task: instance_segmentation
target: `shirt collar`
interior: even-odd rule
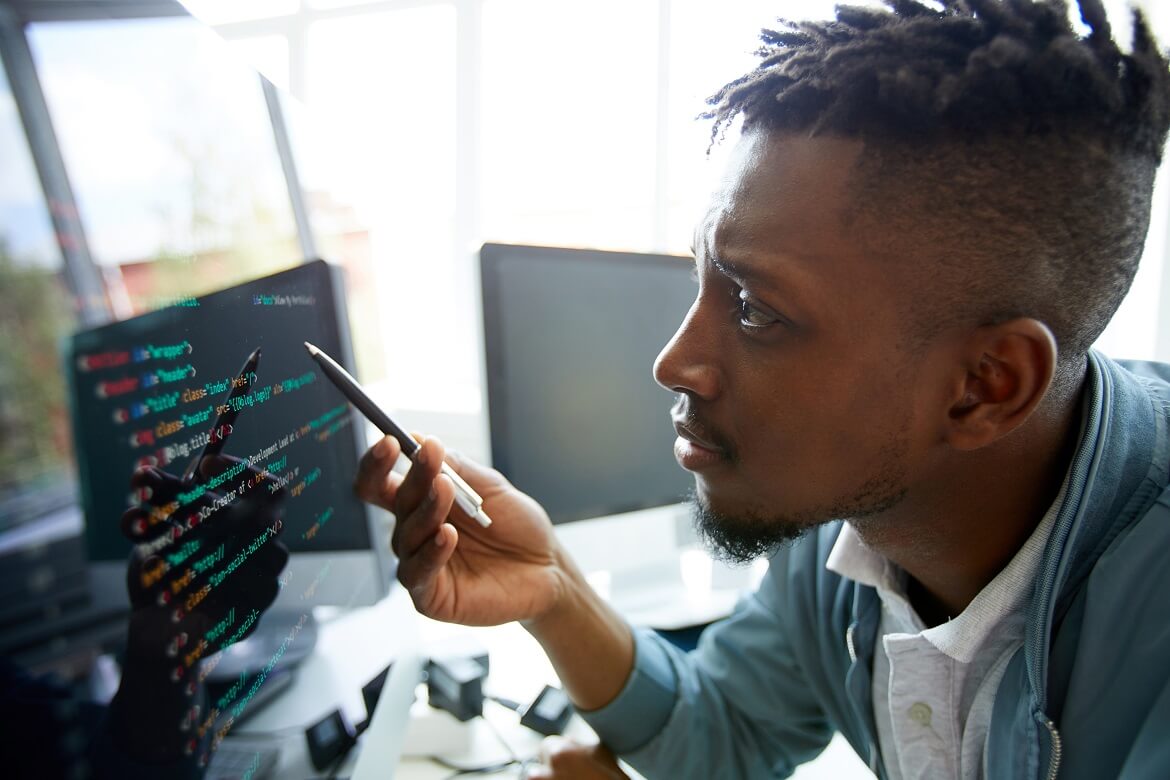
[[[1020,610],[1031,591],[1058,511],[1063,502],[1068,483],[1067,474],[1059,492],[1046,514],[1008,564],[977,595],[962,613],[950,621],[920,632],[922,637],[929,641],[940,651],[960,662],[969,663],[993,629],[1012,614]],[[841,576],[876,589],[883,602],[888,607],[899,601],[907,606],[904,572],[889,560],[866,545],[852,525],[846,521],[826,561],[826,568]]]

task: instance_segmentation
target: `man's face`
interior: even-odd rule
[[[866,254],[864,236],[854,235],[844,217],[851,206],[851,171],[863,147],[859,141],[816,139],[754,131],[741,139],[722,187],[697,230],[695,248],[699,293],[683,324],[655,362],[655,379],[680,395],[672,413],[680,433],[674,451],[681,464],[695,474],[699,529],[729,558],[750,559],[826,520],[871,516],[899,504],[911,484],[914,463],[929,432],[915,418],[915,389],[920,363],[906,343],[908,333],[898,312],[906,310],[905,296],[914,295],[888,263]]]

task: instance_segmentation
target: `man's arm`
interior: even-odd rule
[[[634,667],[634,638],[629,626],[588,584],[572,561],[560,550],[561,565],[570,576],[569,583],[556,608],[541,617],[522,623],[546,652],[570,698],[579,710],[596,710],[613,701],[625,685]]]
[[[783,777],[821,752],[834,732],[793,644],[802,629],[794,623],[780,595],[787,584],[791,550],[777,555],[758,592],[741,604],[733,616],[706,629],[696,651],[685,654],[651,631],[636,631],[636,665],[630,681],[614,701],[599,710],[582,714],[603,740],[636,769],[649,777],[692,778],[727,777]]]
[[[405,478],[389,472],[400,450],[392,439],[385,439],[364,456],[355,488],[362,498],[392,510],[397,518],[392,544],[400,560],[398,575],[420,612],[435,619],[475,626],[519,620],[542,643],[568,693],[603,739],[641,771],[653,777],[781,776],[817,754],[831,738],[832,729],[796,657],[794,630],[812,634],[817,615],[788,624],[788,567],[791,549],[776,558],[762,589],[732,618],[708,630],[695,654],[686,656],[649,632],[633,633],[624,620],[598,597],[558,543],[544,510],[495,472],[454,457],[450,464],[484,499],[484,509],[495,521],[486,529],[453,510],[453,484],[438,472],[445,454],[437,441],[427,440]]]

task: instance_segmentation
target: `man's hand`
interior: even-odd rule
[[[486,530],[454,507],[454,484],[440,472],[445,453],[438,440],[426,439],[405,477],[390,471],[401,451],[395,439],[385,437],[363,456],[354,488],[360,498],[396,514],[391,546],[399,559],[398,576],[420,613],[432,618],[467,625],[492,625],[520,620],[545,649],[572,702],[581,710],[598,709],[618,694],[628,677],[634,661],[634,637],[623,619],[599,598],[557,542],[548,516],[534,500],[517,490],[497,472],[456,457],[446,462],[484,499],[483,510],[494,520]]]
[[[419,612],[434,619],[468,625],[489,625],[537,619],[558,605],[570,582],[569,565],[557,544],[548,515],[534,500],[514,488],[500,473],[461,458],[446,455],[438,439],[426,439],[405,477],[390,471],[401,451],[397,441],[388,436],[375,444],[362,458],[354,490],[361,499],[391,511],[397,517],[391,543],[399,560],[398,578],[407,589]],[[444,459],[484,500],[483,509],[494,521],[486,530],[453,507],[455,485],[439,472]]]
[[[121,684],[111,705],[110,721],[125,751],[136,759],[151,762],[169,762],[194,746],[201,721],[208,715],[199,709],[199,662],[253,632],[262,612],[273,603],[279,591],[278,577],[288,560],[288,551],[276,538],[282,530],[285,493],[270,476],[226,455],[208,456],[200,465],[201,478],[225,477],[219,491],[207,490],[184,505],[179,497],[197,486],[153,467],[135,471],[130,483],[139,493],[143,503],[126,511],[121,520],[122,532],[136,544],[127,568],[127,587],[131,604],[126,656]]]
[[[621,769],[612,753],[601,744],[584,745],[561,737],[549,737],[541,744],[540,759],[540,766],[530,769],[526,776],[531,780],[629,780],[628,775]]]
[[[199,467],[203,480],[233,474],[220,488],[236,495],[231,501],[222,501],[220,491],[207,490],[185,506],[178,505],[179,495],[196,487],[154,467],[142,469],[133,474],[130,484],[144,496],[144,503],[127,511],[121,519],[122,532],[136,544],[127,570],[127,586],[132,608],[128,653],[132,660],[147,664],[164,663],[173,669],[176,680],[184,678],[195,662],[253,633],[258,616],[273,603],[279,591],[278,577],[288,560],[288,550],[277,541],[283,526],[283,505],[287,494],[272,477],[228,455],[208,456]]]

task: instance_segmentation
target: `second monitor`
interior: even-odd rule
[[[495,244],[485,244],[481,251],[484,331],[491,455],[494,467],[544,506],[555,524],[678,503],[693,485],[693,477],[678,465],[673,454],[674,431],[669,416],[673,395],[654,382],[652,363],[683,320],[697,293],[689,257]]]

